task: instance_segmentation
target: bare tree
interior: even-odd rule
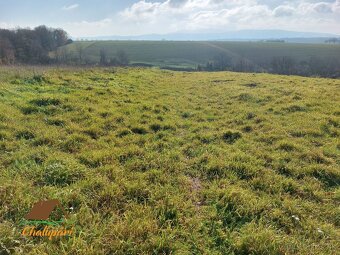
[[[71,42],[68,38],[66,32],[60,29],[55,29],[44,26],[40,26],[33,29],[26,29],[19,28],[14,30],[0,29],[0,37],[1,43],[0,47],[1,55],[1,63],[10,63],[14,61],[24,63],[50,63],[51,58],[50,56],[50,52],[55,52],[57,48]]]
[[[75,49],[77,54],[78,60],[80,64],[83,62],[84,48],[85,50],[84,44],[81,42],[79,42],[75,44]]]
[[[105,49],[101,49],[100,52],[100,65],[108,65],[108,61],[107,52]]]
[[[61,59],[63,63],[67,63],[69,58],[69,51],[67,47],[61,47],[59,48],[60,50]]]
[[[334,43],[332,44],[340,43],[340,38],[330,38],[326,40],[325,39],[325,43]]]
[[[127,55],[125,51],[123,50],[119,50],[116,55],[117,55],[117,60],[119,64],[119,65],[126,66],[129,64],[129,60]]]
[[[64,63],[64,64],[68,62],[68,60],[69,56],[67,47],[61,47],[57,48],[54,52],[54,57],[56,62],[59,63]]]
[[[274,73],[281,74],[289,75],[294,73],[295,61],[292,57],[286,56],[282,56],[280,57],[273,57],[271,63],[272,70]]]
[[[6,38],[2,39],[1,37],[0,39],[0,64],[13,64],[15,60],[15,52],[13,47],[9,40]]]
[[[255,66],[252,62],[247,59],[243,58],[236,59],[233,65],[233,70],[239,72],[251,72],[255,70]]]
[[[223,71],[227,70],[231,68],[232,59],[231,58],[228,54],[224,53],[222,53],[220,54],[215,56],[213,60],[213,69],[219,71]]]

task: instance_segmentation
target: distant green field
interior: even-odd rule
[[[299,61],[307,60],[311,57],[328,58],[340,58],[340,45],[310,44],[276,43],[250,42],[205,42],[183,41],[179,42],[171,41],[95,41],[91,42],[88,41],[84,42],[76,42],[66,47],[75,55],[77,44],[83,44],[84,50],[84,58],[91,62],[98,62],[100,57],[100,49],[104,49],[110,58],[119,50],[124,50],[128,55],[131,63],[137,63],[148,64],[161,67],[171,67],[194,68],[199,64],[204,64],[213,59],[214,56],[225,53],[234,59],[243,58],[260,65],[266,63],[270,63],[271,59],[276,56],[289,56]]]

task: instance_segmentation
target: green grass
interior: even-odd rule
[[[251,62],[257,64],[262,65],[266,63],[270,64],[273,57],[278,56],[289,56],[299,61],[307,61],[312,57],[318,57],[322,59],[331,57],[340,58],[340,45],[314,44],[273,43],[253,42],[206,42],[184,41],[182,42],[168,41],[90,41],[88,42],[76,42],[65,47],[76,56],[75,49],[77,44],[83,44],[84,50],[84,57],[91,62],[99,62],[101,49],[105,50],[109,57],[113,57],[117,51],[122,50],[126,51],[132,64],[137,63],[147,64],[161,67],[180,68],[196,68],[198,64],[204,65],[209,61],[213,60],[216,55],[225,54],[234,59],[245,58]]]
[[[340,80],[226,72],[212,73],[190,73],[165,71],[154,69],[98,69],[8,68],[2,67],[0,74],[0,254],[31,254],[336,254],[340,249],[340,210],[340,167]],[[76,235],[52,241],[38,238],[22,237],[20,223],[35,203],[42,199],[58,199],[70,214],[66,224],[75,225]]]

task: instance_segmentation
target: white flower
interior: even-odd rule
[[[291,217],[297,221],[300,221],[299,217],[295,215],[291,215],[293,216]]]
[[[321,234],[325,233],[319,228],[317,228],[317,232]]]

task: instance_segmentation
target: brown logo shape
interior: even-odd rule
[[[66,219],[67,217],[67,215],[58,200],[54,199],[55,200],[41,201],[35,203],[31,211],[27,214],[25,218],[28,220],[47,220],[51,214],[53,210],[57,207],[59,207],[62,211]]]

